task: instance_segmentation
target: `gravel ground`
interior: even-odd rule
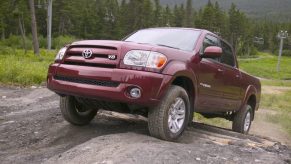
[[[116,163],[169,163],[232,163],[291,163],[291,149],[280,143],[267,138],[252,135],[247,136],[232,132],[228,130],[197,123],[192,124],[177,143],[173,143],[159,140],[149,136],[147,129],[146,119],[130,115],[119,114],[112,112],[100,111],[90,125],[83,127],[75,127],[64,121],[59,110],[59,97],[45,88],[40,88],[36,87],[23,89],[19,88],[10,88],[0,87],[0,160],[2,164],[11,163],[28,163],[32,164],[37,163],[46,163],[50,164],[61,163],[86,163],[90,164],[95,163],[109,164]]]

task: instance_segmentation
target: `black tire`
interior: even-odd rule
[[[249,131],[251,127],[253,119],[253,110],[251,106],[247,104],[241,110],[236,113],[235,114],[233,119],[232,128],[233,131],[244,134],[248,134]],[[248,125],[247,128],[245,128],[245,125]],[[246,120],[249,120],[249,124],[247,124],[248,121]],[[249,119],[246,119],[248,115]]]
[[[65,120],[74,125],[81,126],[83,126],[89,124],[93,118],[94,118],[97,113],[97,110],[92,108],[93,109],[86,107],[80,103],[72,96],[66,96],[60,98],[60,106],[61,112]]]
[[[190,109],[190,105],[189,98],[187,92],[181,87],[172,85],[167,92],[161,101],[157,106],[152,109],[149,110],[148,117],[148,125],[149,131],[151,136],[164,140],[170,141],[174,141],[180,137],[188,124],[189,118]],[[173,127],[175,125],[170,126],[168,122],[169,120],[169,116],[172,120],[172,116],[170,116],[169,115],[172,110],[173,112],[173,108],[174,103],[177,103],[177,99],[181,102],[182,99],[184,103],[183,107],[185,107],[184,114],[185,114],[184,121],[179,125],[183,125],[181,127],[176,129],[181,129],[175,133],[171,131],[169,126]],[[174,108],[176,110],[182,109],[181,105],[179,108]],[[176,113],[177,117],[178,113]]]

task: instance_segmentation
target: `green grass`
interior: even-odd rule
[[[267,115],[267,119],[272,122],[278,124],[280,124],[289,134],[291,137],[291,101],[290,103],[291,97],[291,91],[287,91],[281,94],[263,94],[262,96],[261,107],[275,111],[276,114],[271,114]]]
[[[268,115],[267,118],[270,122],[281,125],[289,135],[291,138],[291,118],[290,120],[291,116],[290,113],[283,112],[273,115]]]
[[[291,91],[287,91],[280,94],[262,94],[261,101],[261,105],[260,103],[261,108],[265,108],[273,110],[277,112],[290,112],[291,115],[291,101],[290,103],[291,97]]]
[[[211,125],[213,126],[226,128],[230,129],[231,127],[231,122],[223,118],[213,118],[209,119],[204,117],[200,114],[199,113],[195,113],[194,116],[194,121],[201,122],[205,124]]]
[[[278,57],[267,53],[264,53],[260,52],[258,58],[244,59],[239,59],[239,64],[241,69],[255,76],[263,78],[271,79],[284,80],[284,79],[291,80],[291,57],[282,57],[281,62],[281,71],[277,73],[277,67]]]
[[[244,59],[239,59],[240,68],[245,71],[249,73],[258,77],[265,78],[261,80],[262,86],[278,86],[291,87],[291,57],[282,57],[281,62],[281,71],[277,73],[277,68],[278,56],[272,55],[268,53],[264,53],[260,52],[258,58]],[[288,133],[291,137],[291,92],[287,91],[281,94],[262,94],[261,103],[261,108],[275,111],[276,114],[267,114],[267,120],[273,123],[281,125]]]
[[[8,49],[8,51],[2,51],[0,55],[0,84],[9,85],[19,85],[24,86],[41,84],[46,79],[48,67],[50,63],[54,61],[55,54],[56,52],[54,51],[48,52],[45,50],[41,50],[41,52],[40,57],[35,56],[32,51],[28,51],[25,55],[23,50],[14,50]]]

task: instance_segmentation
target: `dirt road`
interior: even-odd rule
[[[75,127],[64,121],[58,108],[59,101],[58,96],[44,88],[25,89],[9,88],[0,87],[0,160],[2,164],[11,163],[102,163],[107,164],[116,163],[264,163],[291,163],[291,149],[275,141],[262,137],[241,135],[227,130],[196,123],[189,127],[181,139],[176,143],[166,142],[150,137],[147,128],[146,120],[131,116],[101,111],[89,126],[81,127]]]

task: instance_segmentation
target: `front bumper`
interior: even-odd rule
[[[47,81],[47,85],[49,89],[59,94],[64,95],[69,95],[105,101],[128,103],[147,106],[152,106],[157,104],[160,100],[170,83],[172,76],[149,72],[121,69],[116,69],[93,67],[59,64],[55,63],[55,64],[50,65],[48,73]],[[75,78],[114,82],[120,84],[117,86],[101,86],[89,84],[84,84],[76,82],[60,80],[55,79],[56,76],[63,76]],[[127,92],[133,87],[137,87],[141,89],[142,93],[141,97],[137,99],[131,98]]]

